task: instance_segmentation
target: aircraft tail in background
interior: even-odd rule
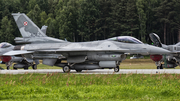
[[[12,13],[12,15],[16,23],[23,38],[19,37],[17,37],[14,39],[16,43],[44,43],[49,42],[47,43],[62,42],[66,42],[66,41],[59,39],[54,38],[46,36],[46,34],[47,26],[42,26],[41,30],[29,17],[28,17],[23,13]]]
[[[18,27],[20,32],[21,32],[22,37],[46,37],[46,36],[39,28],[35,23],[34,25],[34,21],[33,23],[29,17],[28,17],[23,13],[12,13],[14,19]]]
[[[43,25],[41,28],[41,31],[45,34],[46,34],[47,28],[48,26]]]

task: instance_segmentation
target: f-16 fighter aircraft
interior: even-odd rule
[[[154,60],[157,67],[157,69],[170,68],[174,68],[179,65],[180,67],[180,42],[174,45],[168,45],[162,44],[158,35],[154,33],[150,33],[149,35],[151,40],[155,46],[159,47],[163,47],[161,48],[171,51],[171,54],[163,55],[152,55],[150,56],[152,60]]]
[[[131,39],[125,38],[121,39],[120,37],[116,37],[106,40],[99,41],[83,42],[69,42],[65,41],[49,43],[50,42],[44,43],[28,44],[19,46],[17,47],[15,46],[13,51],[8,52],[2,55],[12,56],[21,55],[22,55],[27,59],[32,61],[36,59],[41,59],[43,60],[43,64],[51,66],[58,66],[63,67],[63,72],[68,72],[72,69],[77,70],[75,71],[80,72],[83,70],[101,69],[104,68],[114,68],[114,71],[117,72],[119,71],[119,66],[122,61],[126,58],[126,54],[139,54],[143,55],[156,54],[165,54],[169,53],[169,51],[161,48],[145,44],[142,43],[142,42],[135,38],[129,38]],[[26,34],[27,37],[33,36],[37,40],[40,36],[43,41],[43,37],[46,39],[47,36],[31,21],[29,19],[25,14],[21,13],[14,13],[12,14],[16,22],[21,33]],[[67,60],[67,63],[62,63],[62,60]]]

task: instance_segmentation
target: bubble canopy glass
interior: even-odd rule
[[[131,43],[138,44],[142,44],[144,43],[139,40],[133,37],[129,36],[117,36],[119,37],[115,37],[107,39],[108,40],[112,41],[116,41],[126,43]]]
[[[6,48],[11,46],[11,44],[5,42],[1,42],[3,43],[0,43],[0,48]]]

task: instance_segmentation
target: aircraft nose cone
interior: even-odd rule
[[[171,52],[167,50],[159,47],[152,46],[148,47],[150,48],[150,52],[148,53],[153,54],[169,54]]]

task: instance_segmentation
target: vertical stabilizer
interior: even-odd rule
[[[26,38],[27,37],[46,37],[46,36],[39,28],[36,24],[32,22],[30,18],[28,17],[23,13],[12,13],[12,14],[17,25],[22,36],[22,37]]]
[[[45,34],[46,34],[47,28],[48,26],[43,25],[41,29],[41,31]]]
[[[154,33],[150,33],[149,36],[151,40],[154,44],[155,46],[162,47],[162,44],[158,35]]]

